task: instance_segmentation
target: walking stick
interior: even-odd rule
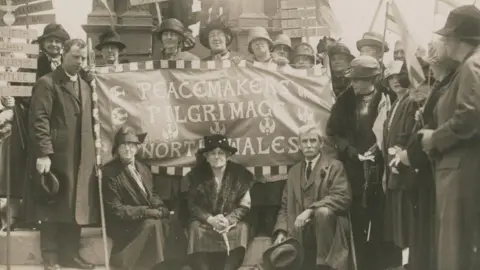
[[[98,184],[101,221],[102,233],[102,238],[104,246],[104,252],[105,266],[106,270],[110,270],[109,262],[108,245],[108,240],[106,230],[105,211],[103,197],[102,173],[101,168],[101,147],[100,124],[99,115],[98,96],[96,92],[96,84],[95,80],[91,80],[90,84],[92,88],[93,122],[95,145],[95,151],[96,159],[95,168]],[[92,48],[92,42],[90,38],[88,40],[88,63],[89,67],[94,66],[95,64],[95,54]]]

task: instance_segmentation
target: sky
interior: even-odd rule
[[[334,13],[343,29],[342,41],[353,50],[352,51],[356,52],[355,42],[361,38],[362,34],[368,30],[379,1],[386,1],[384,0],[331,0],[330,2]],[[395,0],[405,15],[411,31],[411,33],[419,45],[426,46],[432,37],[432,32],[441,27],[445,21],[446,17],[433,16],[433,2],[436,0]],[[92,8],[92,0],[53,0],[57,22],[63,25],[72,37],[81,38],[85,38],[86,35],[81,26],[87,22],[87,16]],[[382,6],[379,13],[380,14],[374,24],[374,30],[383,32],[385,12],[385,6]],[[395,41],[399,38],[394,33],[387,32],[387,40],[392,48]],[[476,0],[455,0],[458,2],[470,4]],[[43,26],[31,26],[38,30],[39,35],[43,30]],[[310,41],[316,45],[318,39]]]

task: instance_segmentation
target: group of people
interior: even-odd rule
[[[461,6],[449,14],[445,27],[436,33],[442,37],[430,43],[427,56],[417,57],[427,78],[421,86],[412,85],[401,42],[395,44],[394,61],[384,66],[383,56],[390,48],[380,33],[366,32],[356,45],[361,55],[355,57],[346,46],[329,37],[320,40],[316,51],[306,42],[292,48],[290,37],[281,34],[274,41],[263,27],[255,27],[250,30],[247,44],[250,57],[228,50],[233,38],[233,32],[221,18],[210,22],[200,29],[199,42],[211,51],[211,55],[201,60],[244,60],[289,65],[300,70],[329,62],[336,99],[325,132],[315,125],[300,127],[298,143],[304,158],[289,170],[271,234],[273,245],[263,252],[263,261],[258,267],[264,269],[378,270],[401,266],[408,252],[408,269],[429,270],[466,270],[480,267],[480,221],[478,176],[480,172],[480,11],[474,6]],[[62,267],[93,269],[93,265],[79,255],[81,226],[100,224],[93,133],[91,71],[85,71],[88,45],[81,39],[71,39],[61,25],[49,24],[37,41],[42,51],[38,59],[37,79],[30,98],[1,98],[5,108],[16,108],[10,136],[12,165],[12,198],[23,198],[26,221],[40,230],[42,256],[46,270],[56,270]],[[116,133],[112,150],[113,160],[103,166],[103,195],[105,206],[107,235],[113,240],[110,265],[119,269],[180,269],[188,265],[193,269],[240,269],[251,238],[251,227],[247,217],[252,207],[251,189],[255,182],[254,176],[243,166],[230,160],[237,150],[223,134],[204,137],[204,148],[198,148],[196,166],[181,181],[187,184],[186,221],[177,223],[179,209],[162,200],[157,192],[163,188],[157,186],[147,165],[136,159],[136,154],[147,134],[140,134],[128,127],[121,127]],[[156,33],[162,47],[160,57],[164,60],[199,60],[188,51],[193,43],[180,20],[169,18],[162,22]],[[121,65],[120,52],[127,47],[113,29],[101,35],[96,49],[101,52],[104,65]],[[327,151],[326,146],[334,144],[334,151]]]

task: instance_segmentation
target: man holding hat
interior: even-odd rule
[[[273,42],[270,37],[266,29],[262,27],[254,27],[249,31],[248,40],[248,52],[253,55],[253,61],[265,63],[272,63],[273,61],[272,57],[270,53],[273,47]]]
[[[41,52],[37,60],[37,80],[41,77],[51,72],[61,65],[62,60],[61,56],[64,42],[70,39],[69,34],[64,30],[63,26],[59,24],[52,23],[45,26],[43,33],[37,40],[40,47]]]
[[[315,53],[313,47],[309,44],[305,42],[302,42],[299,44],[293,49],[291,57],[291,66],[297,69],[306,69],[311,68],[314,66],[316,58]]]
[[[121,41],[120,36],[115,30],[110,29],[100,35],[99,40],[99,44],[95,48],[100,51],[105,65],[119,65],[119,53],[123,51],[127,46]]]
[[[285,65],[289,64],[290,54],[292,50],[290,37],[284,34],[279,34],[274,42],[272,49],[272,56],[277,64],[281,65]]]
[[[228,50],[228,46],[232,43],[233,39],[233,34],[230,28],[226,24],[221,17],[213,21],[209,22],[206,26],[201,29],[199,34],[200,42],[203,46],[211,50],[211,55],[201,60],[209,61],[214,60],[219,61],[228,60],[232,60],[239,61],[245,57],[242,54]]]
[[[350,79],[346,78],[346,74],[350,67],[350,63],[354,58],[347,46],[341,43],[337,42],[329,46],[328,51],[329,59],[331,64],[332,82],[334,92],[337,97],[350,86]]]
[[[187,35],[187,31],[188,31],[180,21],[174,18],[170,18],[162,21],[161,25],[156,32],[156,36],[160,43],[162,48],[159,60],[199,60],[198,57],[186,51],[187,50],[193,48],[193,46],[185,46],[185,43],[188,38]]]
[[[479,210],[480,200],[479,194],[480,188],[479,182],[480,168],[480,24],[480,11],[475,5],[467,5],[456,8],[449,13],[445,26],[436,33],[442,36],[449,57],[461,63],[457,70],[448,87],[436,103],[436,109],[434,115],[438,125],[436,129],[423,129],[418,132],[423,135],[421,140],[424,151],[434,155],[437,202],[438,253],[437,270],[450,270],[479,269],[480,257],[478,249],[480,248],[480,214]]]
[[[345,240],[350,229],[348,215],[351,202],[351,191],[345,170],[341,162],[322,153],[324,142],[324,136],[319,128],[315,125],[300,126],[299,135],[299,145],[305,159],[291,168],[288,175],[276,224],[274,230],[275,244],[281,243],[286,240],[287,236],[292,237],[301,243],[306,252],[303,269],[334,270],[348,270],[349,264],[349,245]]]
[[[366,32],[362,37],[362,39],[358,40],[356,44],[357,48],[361,55],[368,55],[374,57],[377,61],[381,61],[385,52],[386,54],[389,50],[388,44],[385,40],[382,34],[375,32]]]
[[[152,175],[149,168],[135,158],[140,145],[146,137],[146,133],[137,135],[129,128],[121,127],[115,135],[112,150],[113,160],[102,167],[103,174],[104,194],[106,213],[106,220],[107,234],[113,241],[111,260],[112,266],[122,269],[136,269],[149,270],[165,260],[164,252],[166,248],[165,242],[168,225],[169,211],[157,194],[153,185]]]

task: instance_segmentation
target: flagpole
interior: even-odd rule
[[[386,40],[386,36],[388,20],[388,13],[390,5],[390,4],[389,0],[385,0],[386,5],[385,12],[385,19],[383,33],[382,41],[381,54],[381,64],[384,64],[384,56],[386,48],[385,47]],[[384,72],[382,71],[381,77],[383,81]],[[382,0],[383,3],[384,0]]]
[[[385,0],[379,0],[379,4],[378,4],[375,12],[370,25],[369,27],[369,31],[373,31],[373,30],[375,23],[376,20],[379,14],[380,10],[380,9],[382,5]]]

